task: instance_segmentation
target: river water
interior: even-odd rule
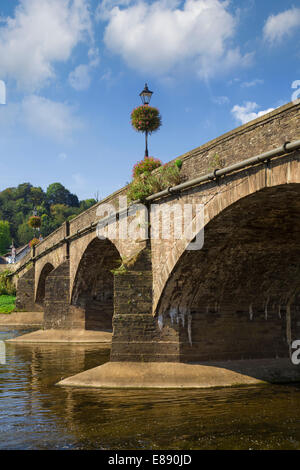
[[[17,336],[24,332],[0,328],[0,449],[154,449],[180,449],[184,450],[205,449],[300,449],[300,385],[263,385],[211,390],[108,390],[64,388],[54,385],[61,379],[106,362],[109,358],[109,350],[90,345],[29,345],[3,344],[3,340]]]

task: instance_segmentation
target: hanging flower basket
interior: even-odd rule
[[[139,162],[136,163],[133,168],[133,175],[132,173],[133,178],[135,178],[142,175],[143,174],[149,174],[155,169],[161,166],[162,166],[162,162],[160,160],[153,157],[145,157],[144,159]]]
[[[32,228],[40,228],[41,226],[41,218],[37,216],[31,216],[28,221],[28,225]]]
[[[35,238],[33,238],[29,243],[30,248],[32,248],[37,245],[40,241],[39,239]]]
[[[160,128],[162,123],[160,114],[158,109],[147,105],[143,105],[134,109],[131,114],[131,123],[134,129],[138,132],[146,132],[151,133],[156,131]]]

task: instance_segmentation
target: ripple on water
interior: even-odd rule
[[[300,385],[253,386],[211,390],[107,390],[62,388],[54,385],[61,379],[106,362],[110,353],[96,346],[86,345],[26,345],[6,344],[6,364],[0,364],[0,449],[237,449],[300,449]],[[17,330],[2,330],[0,334],[0,341],[22,334]]]

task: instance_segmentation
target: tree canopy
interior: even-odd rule
[[[49,205],[56,204],[63,204],[67,206],[74,207],[79,207],[79,201],[77,196],[73,194],[71,194],[69,190],[68,190],[60,183],[52,183],[47,189],[46,195]]]
[[[90,199],[79,201],[77,196],[73,194],[60,183],[56,183],[50,184],[46,191],[39,187],[35,187],[29,183],[23,183],[16,187],[8,188],[0,192],[0,254],[8,249],[13,238],[15,246],[21,246],[26,244],[33,238],[36,233],[28,224],[29,217],[33,215],[34,209],[37,216],[41,217],[41,224],[40,233],[44,238],[61,225],[65,220],[70,219],[87,209],[96,203],[95,199]]]
[[[9,224],[7,221],[0,220],[0,255],[2,255],[6,253],[6,252],[9,248],[11,241],[10,231]]]

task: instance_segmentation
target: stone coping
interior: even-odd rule
[[[86,343],[87,344],[91,344],[95,343],[107,345],[108,348],[111,345],[112,333],[107,331],[74,330],[53,330],[40,330],[23,335],[12,339],[6,340],[7,343],[23,344],[34,343],[32,344],[41,343],[49,343],[78,344]]]
[[[300,382],[300,367],[292,365],[289,359],[258,359],[256,360],[249,360],[218,362],[209,362],[196,364],[161,362],[140,363],[136,362],[109,362],[97,367],[60,381],[57,385],[79,387],[110,388],[177,388],[181,389],[198,388],[227,387],[271,383]]]

